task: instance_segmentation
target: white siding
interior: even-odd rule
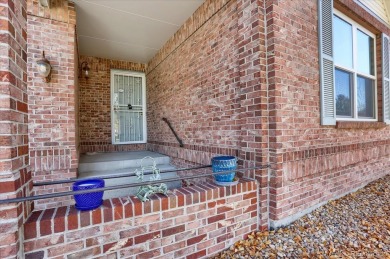
[[[357,0],[361,3],[373,12],[373,13],[386,22],[390,24],[389,14],[385,4],[385,1],[390,1],[390,0]]]

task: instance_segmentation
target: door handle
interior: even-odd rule
[[[128,104],[128,108],[129,110],[133,109],[132,105],[130,104]]]

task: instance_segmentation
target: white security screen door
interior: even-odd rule
[[[111,70],[111,117],[112,139],[112,144],[146,143],[146,114],[145,105],[146,101],[145,84],[145,74],[136,72],[119,70]]]

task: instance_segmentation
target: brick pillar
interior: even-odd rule
[[[267,75],[269,83],[269,91],[268,95],[269,101],[269,133],[270,137],[269,142],[269,159],[271,166],[270,171],[269,194],[269,220],[271,221],[275,219],[277,214],[281,211],[276,211],[277,197],[277,189],[282,186],[283,176],[283,158],[282,153],[278,152],[281,147],[280,135],[281,129],[277,127],[281,120],[278,110],[285,101],[281,94],[281,80],[275,76],[279,72],[280,68],[276,64],[275,60],[280,58],[278,52],[276,45],[278,40],[274,30],[279,30],[279,26],[275,26],[275,22],[268,22],[266,25],[267,36],[266,40],[267,62]],[[275,5],[275,1],[271,0],[265,0],[265,9],[266,21],[274,21],[276,17],[279,17],[279,13],[274,11]]]
[[[27,50],[28,62],[29,127],[30,160],[31,160],[32,175],[34,182],[69,179],[77,176],[78,158],[77,127],[77,87],[76,83],[77,75],[77,52],[75,46],[75,11],[74,4],[65,0],[53,1],[50,9],[41,7],[37,0],[28,0],[27,12],[28,48]],[[42,57],[42,51],[45,51],[45,55],[52,67],[51,81],[46,83],[44,79],[37,76],[35,62]],[[35,208],[40,209],[57,207],[73,203],[72,196],[35,201]],[[34,189],[34,194],[43,194],[70,190],[70,184],[48,186]]]
[[[8,1],[2,1],[0,5],[0,24],[1,28],[0,35],[0,50],[1,54],[0,63],[0,175],[0,199],[14,198],[29,195],[31,190],[31,174],[28,170],[29,159],[28,154],[28,119],[27,100],[26,41],[27,37],[26,28],[26,0],[10,0]],[[21,226],[31,211],[31,203],[10,204],[0,205],[0,258],[9,258],[22,257],[23,235]]]
[[[268,87],[266,79],[265,38],[264,13],[263,12],[264,5],[263,1],[239,0],[237,3],[238,16],[236,42],[238,50],[238,59],[240,99],[240,117],[239,124],[241,129],[239,157],[243,163],[242,167],[249,167],[265,165],[269,162],[268,155],[268,94]],[[256,179],[259,183],[259,224],[260,228],[264,229],[268,227],[268,169],[254,170],[245,173],[246,176]]]

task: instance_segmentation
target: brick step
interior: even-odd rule
[[[141,162],[143,158],[148,156],[153,158],[157,165],[168,165],[170,162],[170,157],[158,153],[147,151],[131,151],[129,152],[100,153],[89,155],[84,154],[80,156],[79,167],[78,169],[80,174],[87,172],[107,171],[108,170],[113,171],[121,169],[137,167],[141,167]],[[150,159],[144,160],[144,165],[150,165],[154,162]]]
[[[136,169],[140,169],[139,165],[138,167],[131,167],[122,169],[112,170],[105,170],[84,172],[79,174],[79,178],[99,177],[111,175],[116,175],[133,173]],[[131,187],[133,188],[117,189],[118,190],[105,191],[103,198],[105,199],[135,195],[137,192],[139,187]],[[105,179],[105,186],[112,186],[140,182],[135,175],[130,177],[117,178],[109,179]],[[168,172],[166,173],[161,173],[161,179],[165,179],[177,177],[177,172]],[[177,169],[173,166],[168,164],[161,164],[156,167],[162,171]],[[167,183],[168,189],[173,189],[181,187],[181,181],[175,181]],[[145,175],[144,178],[145,181],[149,180],[150,175]]]

